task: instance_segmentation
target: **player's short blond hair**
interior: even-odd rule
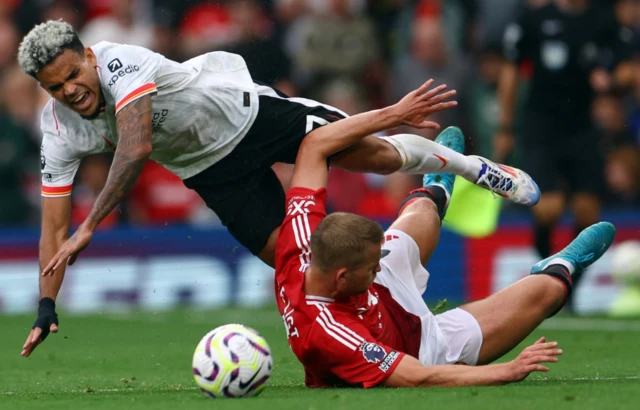
[[[23,39],[20,45],[18,53],[18,62],[21,68],[25,73],[35,77],[38,72],[44,67],[50,63],[67,49],[71,49],[79,53],[84,52],[84,47],[79,38],[78,35],[71,25],[61,20],[56,21],[50,20],[34,27],[30,31]]]
[[[340,268],[355,269],[361,266],[365,261],[367,248],[372,245],[380,245],[384,239],[384,231],[379,224],[364,217],[350,213],[336,212],[324,218],[312,234],[310,240],[312,255],[312,265],[321,271],[327,273]]]

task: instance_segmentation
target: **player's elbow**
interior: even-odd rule
[[[312,133],[307,136],[303,141],[300,146],[298,153],[298,160],[306,161],[314,159],[325,159],[329,157],[331,153],[326,152],[326,144],[324,144],[320,138],[314,137]]]

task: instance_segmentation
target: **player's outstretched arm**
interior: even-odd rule
[[[394,371],[384,383],[389,387],[448,387],[501,385],[524,380],[531,372],[546,372],[550,369],[540,363],[557,362],[557,356],[562,355],[562,350],[556,348],[557,342],[546,342],[543,337],[534,344],[524,349],[522,353],[511,362],[481,366],[447,365],[424,366],[416,359],[408,355],[404,356]]]
[[[456,106],[457,101],[448,101],[456,95],[456,90],[445,92],[446,84],[430,89],[435,81],[429,80],[418,89],[409,93],[399,102],[391,106],[378,110],[374,110],[343,119],[314,130],[305,137],[298,152],[291,186],[296,186],[317,189],[326,185],[328,173],[326,161],[328,157],[351,146],[366,136],[385,130],[404,125],[420,128],[439,129],[439,124],[427,120],[428,115]]]
[[[120,110],[117,116],[116,121],[119,139],[113,160],[105,186],[95,202],[90,214],[68,241],[61,248],[43,271],[43,275],[50,275],[61,266],[66,263],[73,264],[79,253],[88,245],[97,226],[116,206],[129,192],[138,178],[152,150],[151,95],[145,95],[135,100]]]
[[[39,262],[41,271],[50,261],[68,238],[71,215],[71,196],[51,198],[44,196],[42,204],[42,226],[39,247]],[[30,355],[34,348],[47,337],[49,333],[58,331],[58,321],[55,309],[55,301],[64,277],[65,268],[63,264],[52,277],[40,276],[40,300],[37,319],[23,346],[21,354],[26,357]]]

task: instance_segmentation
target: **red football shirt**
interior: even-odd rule
[[[287,214],[281,228],[276,247],[276,266],[275,285],[277,304],[284,321],[290,346],[294,353],[304,366],[306,376],[305,383],[310,387],[346,386],[373,387],[385,381],[395,369],[406,352],[418,358],[421,326],[419,318],[406,312],[391,298],[388,289],[378,284],[373,284],[366,293],[354,296],[344,301],[337,301],[327,298],[304,294],[305,272],[309,265],[311,256],[310,235],[326,215],[326,192],[324,188],[317,191],[304,188],[293,188],[287,192]]]

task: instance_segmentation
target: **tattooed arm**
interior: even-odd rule
[[[43,271],[42,276],[52,276],[57,269],[65,263],[73,264],[79,253],[88,245],[97,226],[129,192],[138,178],[151,152],[152,146],[151,95],[146,95],[137,99],[126,106],[117,114],[116,120],[119,138],[112,165],[105,186],[96,201],[87,219],[79,226],[77,230],[62,246]]]
[[[151,94],[139,98],[123,108],[117,115],[116,121],[119,139],[107,181],[84,224],[91,231],[95,230],[97,226],[116,206],[130,191],[140,174],[152,150]]]

